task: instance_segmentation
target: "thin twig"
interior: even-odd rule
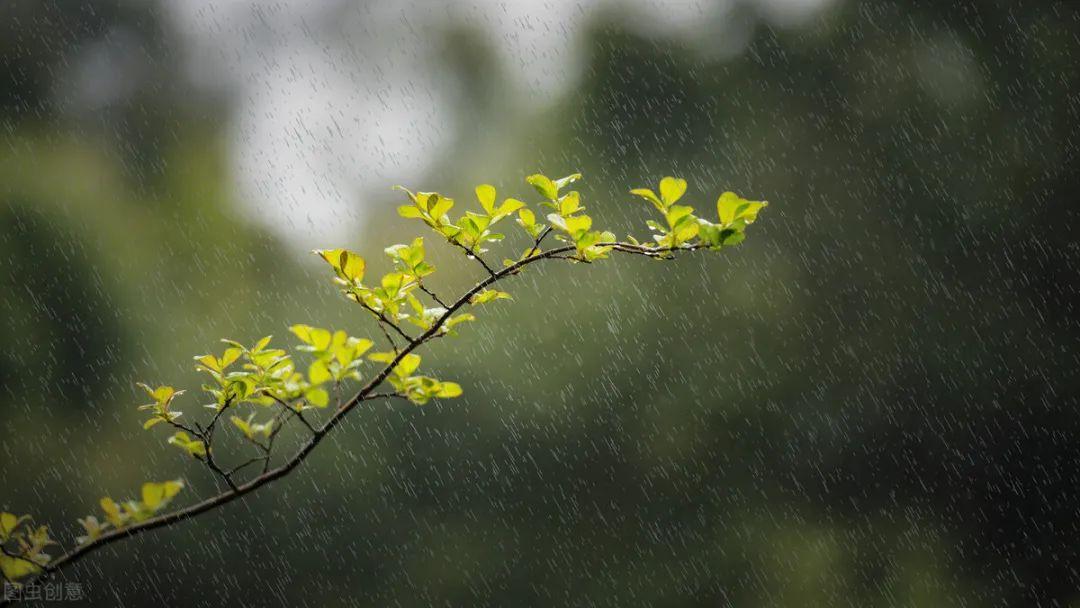
[[[449,239],[450,242],[463,250],[468,258],[477,261],[488,272],[489,277],[493,278],[496,276],[496,272],[484,261],[481,255],[463,244],[452,239]]]
[[[228,471],[228,475],[231,476],[237,473],[248,466],[257,462],[269,460],[269,454],[265,454],[262,456],[254,457],[243,463],[234,467]]]
[[[387,398],[407,398],[404,394],[396,393],[373,393],[364,397],[364,401],[371,400]]]
[[[430,290],[426,287],[418,280],[418,285],[419,289],[429,296],[440,306],[444,308],[447,306],[434,292]]]
[[[211,450],[207,447],[206,456],[203,461],[212,471],[222,478],[234,493],[240,490],[229,474],[227,473],[214,461]]]
[[[412,338],[401,329],[398,325],[386,318],[385,314],[379,311],[377,311],[365,303],[361,303],[361,306],[376,316],[381,324],[385,324],[392,328],[403,338],[407,341],[412,341]],[[393,344],[388,335],[387,338]],[[385,335],[385,329],[383,329]]]
[[[269,396],[283,408],[300,420],[303,424],[312,434],[316,434],[317,432],[313,425],[305,418],[302,412],[290,406],[285,402],[273,394],[267,393]]]
[[[203,439],[202,432],[191,428],[175,421],[175,420],[167,418],[161,418],[169,425],[176,429],[187,433],[201,440]]]
[[[542,242],[548,234],[552,231],[552,227],[549,225],[544,228],[544,229],[536,238],[533,246],[529,251],[524,257],[526,258],[530,257],[536,253],[539,249]]]

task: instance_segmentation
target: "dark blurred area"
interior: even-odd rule
[[[834,3],[797,24],[770,23],[751,2],[734,2],[716,36],[744,32],[746,46],[729,52],[721,40],[646,36],[612,5],[587,19],[580,79],[570,92],[528,116],[510,111],[500,93],[513,66],[494,64],[481,17],[428,34],[441,41],[440,77],[457,84],[455,154],[439,155],[411,187],[450,192],[463,206],[476,182],[531,201],[524,174],[584,172],[584,200],[603,227],[644,236],[646,211],[625,192],[673,173],[689,179],[691,204],[706,211],[724,189],[771,202],[741,247],[723,253],[660,264],[635,257],[586,266],[547,267],[506,286],[516,299],[479,312],[480,322],[425,353],[425,369],[463,384],[465,397],[424,406],[378,405],[357,413],[292,476],[220,511],[104,549],[65,575],[85,585],[89,605],[497,606],[1080,606],[1080,437],[1078,349],[1080,5],[1070,2],[851,2]],[[287,345],[289,323],[329,325],[374,338],[377,328],[336,295],[323,269],[238,202],[229,160],[238,100],[185,81],[181,45],[156,2],[5,2],[0,15],[0,509],[33,514],[69,544],[101,496],[133,496],[143,481],[186,476],[188,501],[213,492],[213,482],[158,435],[140,430],[135,380],[198,387],[189,359],[228,337],[250,342],[270,332]],[[398,199],[380,193],[350,245],[381,264],[381,248],[419,233],[393,212]],[[448,249],[435,249],[440,289],[460,290],[478,275]],[[179,405],[197,416],[197,396]]]

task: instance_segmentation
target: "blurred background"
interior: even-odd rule
[[[584,200],[603,227],[644,236],[645,204],[625,193],[672,173],[690,180],[690,202],[705,212],[724,189],[773,202],[739,248],[664,265],[633,257],[590,266],[550,265],[507,285],[516,301],[489,305],[460,337],[433,345],[424,368],[464,385],[464,398],[425,405],[377,404],[356,412],[293,476],[212,514],[105,549],[65,574],[83,585],[90,605],[287,606],[1080,606],[1080,436],[1078,350],[1080,5],[1074,2],[799,0],[465,2],[288,0],[258,4],[223,0],[5,0],[0,15],[0,509],[34,515],[69,545],[100,496],[133,497],[142,481],[186,477],[185,502],[213,493],[213,481],[156,432],[141,431],[136,380],[197,388],[190,357],[217,348],[221,336],[249,342],[271,332],[289,346],[288,324],[308,323],[376,337],[376,327],[338,295],[309,248],[351,246],[384,270],[381,248],[422,233],[397,215],[393,183],[453,194],[465,206],[477,182],[534,202],[524,175],[585,173]],[[428,238],[438,268],[432,285],[447,294],[472,284],[477,269]],[[192,390],[176,406],[198,416],[200,398]]]

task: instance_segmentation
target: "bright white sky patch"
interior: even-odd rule
[[[393,183],[415,183],[455,138],[445,79],[433,77],[440,33],[449,25],[466,22],[489,35],[512,82],[504,100],[530,111],[566,93],[580,77],[583,28],[595,12],[613,6],[611,2],[583,0],[374,1],[361,6],[345,0],[280,0],[262,6],[236,0],[188,0],[163,4],[187,44],[191,78],[198,84],[228,93],[235,104],[230,137],[238,197],[247,207],[245,215],[269,225],[302,249],[345,240],[357,230],[364,207],[386,199]],[[627,24],[648,24],[647,34],[696,40],[705,38],[735,0],[704,2],[634,0],[617,4]],[[832,0],[756,0],[763,14],[784,26],[816,13]]]

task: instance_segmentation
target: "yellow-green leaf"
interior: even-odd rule
[[[186,451],[193,457],[205,457],[207,454],[206,444],[200,440],[191,438],[186,432],[181,431],[174,434],[168,441],[169,444],[174,445]]]
[[[516,211],[525,207],[525,203],[519,200],[511,198],[507,198],[503,202],[496,210],[493,216],[494,220],[498,220],[508,216]]]
[[[224,353],[219,361],[222,369],[224,369],[228,367],[238,359],[242,353],[241,348],[228,348]]]
[[[206,355],[197,356],[193,359],[206,368],[218,372],[222,371],[222,367],[217,358],[214,355],[208,354]]]
[[[25,558],[11,556],[4,554],[0,554],[0,572],[2,572],[6,580],[13,581],[40,572],[41,567]]]
[[[559,201],[559,214],[564,217],[567,217],[581,210],[580,199],[580,194],[575,191],[568,194]]]
[[[418,368],[421,362],[421,356],[411,353],[404,356],[395,368],[395,373],[402,376],[408,376]]]
[[[644,198],[652,203],[659,211],[664,212],[666,211],[666,207],[664,204],[651,189],[645,189],[634,189],[630,191],[630,193]]]
[[[332,378],[326,362],[322,360],[315,360],[309,368],[308,379],[310,384],[314,385],[318,385],[328,381]]]
[[[364,275],[366,264],[363,258],[355,253],[345,249],[314,250],[314,252],[331,266],[339,277],[347,281],[354,282],[358,282],[362,280]]]
[[[121,511],[118,505],[109,497],[105,497],[101,499],[99,504],[107,519],[113,526],[118,528],[123,526],[126,520],[125,516]]]
[[[575,173],[556,180],[555,179],[555,184],[556,188],[560,190],[568,185],[581,179],[582,175],[581,173]]]
[[[184,485],[183,480],[174,480],[158,483],[152,482],[144,483],[141,489],[142,505],[148,510],[152,512],[156,511],[162,508],[176,495],[183,489]]]
[[[556,201],[558,197],[558,188],[554,182],[549,178],[541,174],[532,174],[525,179],[531,185],[543,196],[552,201]]]
[[[488,289],[486,289],[472,296],[470,302],[473,304],[482,304],[501,299],[512,299],[510,295],[506,292]]]
[[[756,219],[759,211],[768,205],[768,201],[749,201],[732,192],[724,192],[717,201],[717,211],[721,225],[726,227],[740,220],[745,224],[752,224]]]
[[[661,181],[659,186],[660,190],[660,197],[666,206],[671,206],[683,196],[687,188],[687,184],[686,180],[672,177],[664,177]]]
[[[486,184],[481,184],[474,189],[478,200],[485,211],[490,215],[494,214],[495,210],[496,190],[492,185]]]
[[[12,534],[21,523],[29,518],[28,516],[22,516],[20,517],[8,512],[0,513],[0,542],[8,540]]]
[[[317,407],[326,407],[329,403],[329,393],[325,390],[321,388],[314,388],[306,391],[305,396],[308,402]]]
[[[87,535],[77,537],[77,543],[82,544],[93,541],[100,537],[109,524],[103,522],[99,522],[95,516],[91,515],[77,520],[83,527]]]
[[[444,398],[452,398],[460,396],[463,392],[461,387],[459,384],[452,382],[442,382],[436,395],[437,397]]]

